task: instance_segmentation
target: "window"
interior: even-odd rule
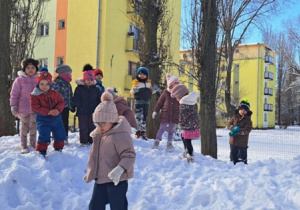
[[[65,20],[59,20],[58,25],[58,29],[64,29],[65,27]]]
[[[128,75],[132,75],[132,78],[134,79],[136,78],[136,74],[138,67],[139,69],[139,64],[134,62],[129,61],[128,64]]]
[[[239,84],[239,81],[235,81],[234,84],[237,85]]]
[[[48,67],[48,59],[46,58],[42,58],[38,60],[40,61],[40,67]]]
[[[64,62],[64,58],[62,57],[57,57],[57,65],[62,65]]]
[[[37,35],[40,36],[48,36],[49,34],[49,23],[40,23],[38,24],[38,28]]]

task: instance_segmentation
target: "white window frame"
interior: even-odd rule
[[[38,26],[37,36],[48,36],[49,34],[49,23],[39,23]]]
[[[48,58],[41,58],[39,59],[40,63],[40,66],[43,67],[48,67]]]

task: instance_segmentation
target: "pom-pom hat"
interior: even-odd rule
[[[250,104],[248,99],[246,98],[244,98],[241,102],[238,108],[239,110],[242,109],[246,110],[248,112],[250,109]]]
[[[96,108],[93,114],[93,120],[95,123],[106,122],[116,123],[118,120],[118,114],[117,109],[113,101],[113,96],[108,92],[104,92],[101,97],[101,101],[102,101]]]
[[[45,67],[41,68],[41,69],[40,73],[39,71],[36,77],[37,84],[40,84],[38,83],[42,80],[47,80],[49,83],[50,85],[52,82],[52,75],[49,73],[47,68]]]
[[[171,91],[171,97],[175,98],[180,100],[183,96],[187,95],[189,92],[188,88],[184,85],[183,84],[179,84],[175,86]]]
[[[89,71],[84,71],[83,74],[83,81],[89,79],[95,80],[95,78],[94,71],[92,70],[87,70]]]
[[[167,86],[168,88],[173,84],[177,82],[178,83],[179,83],[179,79],[175,76],[173,76],[168,73],[166,75],[167,82]]]

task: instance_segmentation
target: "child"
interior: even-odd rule
[[[135,136],[135,138],[140,138],[141,136],[144,140],[148,140],[147,139],[145,135],[146,129],[146,125],[148,113],[148,110],[152,94],[152,90],[151,81],[148,77],[149,73],[148,69],[145,67],[140,67],[137,71],[137,75],[135,80],[132,81],[132,86],[130,92],[130,93],[134,95],[135,103],[135,114],[137,125],[137,130]]]
[[[96,83],[94,73],[94,71],[87,68],[89,64],[84,66],[83,74],[83,78],[76,80],[77,87],[76,87],[72,101],[74,105],[77,109],[76,116],[78,117],[79,123],[80,146],[85,146],[93,143],[92,139],[89,135],[95,128],[95,126],[92,119],[92,115],[95,109],[100,102],[100,90],[96,87]]]
[[[183,156],[186,157],[188,162],[192,162],[194,161],[193,152],[193,146],[191,140],[200,137],[199,125],[198,112],[198,108],[196,103],[197,101],[198,94],[194,91],[192,91],[189,95],[189,92],[186,86],[182,84],[178,84],[178,85],[174,87],[171,91],[171,97],[175,97],[179,102],[179,118],[180,126],[182,130],[182,138],[184,146],[184,149]]]
[[[131,136],[131,128],[127,120],[123,116],[119,116],[111,94],[106,91],[101,98],[102,102],[98,105],[93,114],[93,120],[98,126],[91,134],[94,142],[92,145],[88,162],[87,172],[83,180],[88,183],[95,179],[94,188],[92,198],[89,205],[89,210],[105,209],[106,204],[110,203],[110,209],[128,209],[128,204],[126,194],[128,187],[128,179],[133,178],[134,170],[134,163],[136,158],[136,154],[133,146],[133,142]]]
[[[103,74],[102,70],[98,69],[95,69],[94,71],[96,82],[96,87],[100,89],[101,95],[104,93],[105,89],[102,83],[103,75]]]
[[[174,98],[171,97],[171,92],[172,88],[179,84],[179,82],[178,78],[167,73],[166,77],[167,81],[167,87],[160,96],[154,109],[154,111],[152,114],[152,118],[154,119],[158,112],[161,110],[160,119],[160,126],[158,131],[156,137],[154,144],[152,148],[157,149],[162,138],[162,136],[168,125],[168,139],[166,151],[172,151],[173,149],[172,141],[173,139],[173,133],[175,125],[178,124],[179,120],[179,105],[178,101]]]
[[[30,134],[30,147],[35,148],[36,142],[36,130],[37,132],[36,123],[36,115],[32,111],[30,105],[30,94],[33,90],[36,85],[36,79],[35,77],[38,70],[39,61],[29,58],[30,59],[23,60],[21,64],[22,70],[18,71],[19,76],[14,82],[11,90],[10,97],[10,103],[12,114],[20,119],[21,123],[20,135],[21,147],[21,154],[29,153],[29,150],[27,146],[27,137],[28,131]]]
[[[63,125],[61,114],[65,106],[65,103],[59,92],[51,89],[52,77],[47,68],[43,67],[41,72],[38,73],[36,78],[37,84],[36,88],[33,91],[30,96],[30,101],[32,110],[37,114],[37,125],[39,133],[38,142],[36,146],[36,150],[40,152],[43,156],[46,156],[47,148],[50,143],[50,133],[52,132],[54,136],[54,142],[53,146],[56,151],[62,151],[64,145],[64,141],[66,138],[66,134]]]
[[[55,90],[59,92],[63,98],[65,102],[65,107],[61,113],[65,131],[67,136],[65,141],[65,145],[69,144],[68,143],[68,139],[69,121],[69,110],[74,111],[75,111],[73,106],[71,102],[73,95],[72,87],[70,83],[72,80],[72,69],[67,65],[64,64],[62,65],[57,66],[55,71],[58,75],[58,77],[54,79],[53,84],[53,90]]]
[[[128,105],[128,103],[124,98],[123,96],[116,96],[115,94],[116,90],[112,88],[108,87],[106,91],[113,95],[113,102],[115,103],[118,113],[119,116],[124,116],[127,120],[131,126],[132,127],[136,129],[137,127],[136,121],[134,115],[132,111]]]
[[[242,100],[237,110],[235,110],[235,115],[228,121],[227,126],[227,128],[232,131],[229,133],[230,137],[229,141],[230,145],[230,157],[234,164],[234,165],[238,162],[244,162],[244,164],[247,164],[247,155],[248,143],[249,133],[251,132],[252,128],[252,124],[251,117],[252,113],[250,110],[250,105],[249,101],[246,97],[244,100]]]

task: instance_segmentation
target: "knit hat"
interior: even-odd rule
[[[95,77],[98,73],[99,74],[103,77],[103,73],[101,69],[95,69],[94,72]]]
[[[169,87],[173,84],[177,82],[178,83],[179,83],[179,79],[175,76],[173,76],[168,73],[166,75],[167,83],[167,87]]]
[[[83,81],[84,81],[88,79],[96,80],[95,79],[94,71],[92,70],[88,70],[90,71],[84,71],[83,74]]]
[[[93,70],[93,67],[89,64],[85,64],[83,68],[83,72],[86,71]]]
[[[179,84],[175,86],[171,91],[171,97],[178,99],[180,99],[184,96],[188,94],[189,92],[188,88],[184,85],[183,84]]]
[[[116,90],[116,88],[109,87],[105,90],[108,92],[114,96],[116,95],[114,94],[119,92]]]
[[[62,65],[58,65],[55,70],[55,72],[61,75],[62,74],[68,74],[72,73],[72,70],[69,65],[63,64]]]
[[[250,109],[250,107],[249,99],[248,98],[244,98],[241,102],[238,108],[239,110],[242,109],[246,110],[248,113]]]
[[[49,83],[50,85],[52,82],[52,75],[49,73],[47,68],[45,67],[41,68],[42,71],[38,72],[37,76],[36,77],[37,84],[40,84],[38,83],[42,80],[47,80]]]
[[[106,122],[116,123],[118,120],[118,114],[116,106],[113,101],[113,96],[108,92],[104,92],[101,97],[101,101],[102,101],[96,108],[93,114],[93,120],[95,123]]]
[[[39,63],[39,60],[36,60],[32,58],[27,58],[29,59],[24,59],[21,63],[22,70],[25,72],[26,67],[30,64],[34,66],[35,66],[36,70],[37,73],[39,69],[38,67]]]
[[[141,67],[137,70],[137,74],[141,73],[140,72],[144,74],[148,77],[149,73],[149,70],[145,67]]]

